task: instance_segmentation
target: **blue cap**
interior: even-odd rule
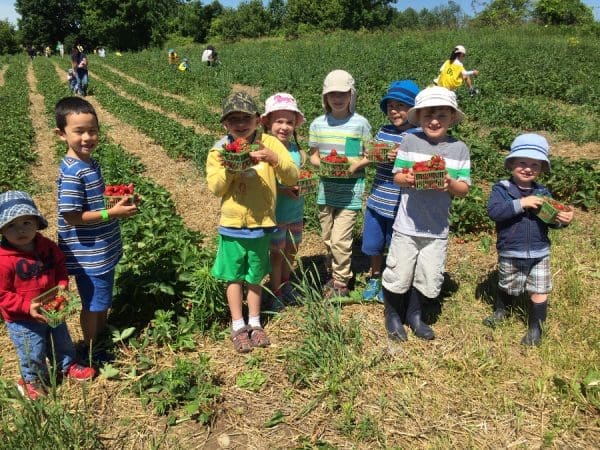
[[[0,194],[0,229],[18,217],[27,216],[36,216],[39,220],[39,230],[47,228],[48,224],[46,220],[39,211],[30,195],[28,193],[21,191],[8,191]]]
[[[387,101],[391,99],[402,103],[412,107],[415,105],[415,97],[420,91],[420,89],[414,81],[410,80],[403,80],[399,81],[393,81],[390,85],[386,94],[380,102],[380,108],[384,114],[387,114]]]
[[[509,159],[516,158],[530,158],[536,160],[542,161],[543,170],[547,171],[550,170],[550,162],[548,158],[549,150],[549,145],[547,141],[543,136],[533,133],[528,133],[517,136],[512,142],[509,155],[505,159],[504,164],[505,168],[509,169]]]

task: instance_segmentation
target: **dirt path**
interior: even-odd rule
[[[143,101],[136,97],[130,95],[113,84],[107,81],[90,71],[89,73],[90,77],[94,78],[108,86],[108,87],[119,95],[129,100],[138,104],[148,110],[155,111],[176,121],[187,127],[193,128],[196,133],[201,135],[212,134],[211,131],[199,125],[195,122],[177,115],[171,112],[167,112],[153,104]]]
[[[214,234],[218,223],[219,201],[207,188],[206,182],[191,162],[183,160],[177,161],[170,159],[163,148],[155,143],[149,138],[134,128],[106,111],[93,97],[92,95],[86,98],[96,109],[101,125],[107,129],[108,137],[114,142],[124,147],[126,151],[139,157],[146,168],[145,175],[151,180],[165,188],[171,195],[176,205],[177,214],[181,216],[186,227],[210,236]],[[62,73],[61,69],[56,67],[57,72]]]
[[[109,65],[101,64],[96,61],[94,64],[98,65],[105,69],[109,70],[118,75],[124,78],[130,82],[140,85],[147,89],[164,96],[169,97],[190,105],[194,105],[195,102],[185,97],[175,94],[170,93],[162,90],[157,89],[137,79],[132,77],[125,73]]]

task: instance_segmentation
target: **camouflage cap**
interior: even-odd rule
[[[222,123],[230,113],[237,112],[241,112],[255,115],[259,115],[259,111],[256,103],[249,93],[242,91],[231,93],[224,101],[223,104],[223,112],[221,118]]]

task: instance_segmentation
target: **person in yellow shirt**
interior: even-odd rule
[[[170,65],[173,65],[178,63],[179,61],[179,57],[175,51],[174,49],[169,49],[168,52],[168,61]]]
[[[183,58],[183,61],[179,64],[178,69],[180,71],[184,72],[190,70],[189,58]]]
[[[450,90],[457,90],[465,81],[468,87],[470,96],[478,93],[478,90],[474,88],[471,76],[475,76],[479,75],[479,71],[475,69],[471,70],[465,70],[463,62],[466,55],[466,51],[465,47],[461,45],[457,45],[453,50],[449,59],[444,62],[439,71],[440,73],[438,77],[434,79],[434,83],[438,86],[444,87]]]

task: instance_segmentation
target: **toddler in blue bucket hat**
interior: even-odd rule
[[[545,198],[551,196],[549,190],[535,181],[542,172],[550,170],[549,145],[543,136],[531,132],[516,137],[512,143],[509,155],[505,158],[504,167],[511,171],[511,177],[507,180],[498,181],[493,187],[488,202],[488,215],[496,224],[499,279],[493,314],[484,320],[485,325],[495,327],[507,317],[507,308],[513,305],[513,299],[526,291],[530,298],[530,307],[527,333],[520,342],[525,346],[539,345],[541,341],[543,325],[546,319],[549,293],[552,289],[550,263],[550,241],[548,237],[548,227],[557,228],[566,226],[572,221],[574,213],[570,207],[558,212],[554,221],[549,224],[543,221],[538,214]]]
[[[395,149],[388,153],[388,159],[377,164],[375,176],[370,194],[367,200],[363,229],[362,252],[370,257],[371,262],[370,273],[371,277],[363,292],[363,299],[368,300],[376,299],[383,303],[383,295],[381,287],[381,275],[383,264],[383,254],[391,239],[392,228],[398,207],[401,187],[394,183],[392,171],[398,147],[407,133],[414,133],[420,130],[409,123],[408,118],[408,110],[415,105],[415,96],[421,91],[413,80],[400,80],[391,82],[386,93],[380,102],[380,109],[387,117],[390,123],[382,126],[376,135],[375,140],[388,143],[396,144]]]

